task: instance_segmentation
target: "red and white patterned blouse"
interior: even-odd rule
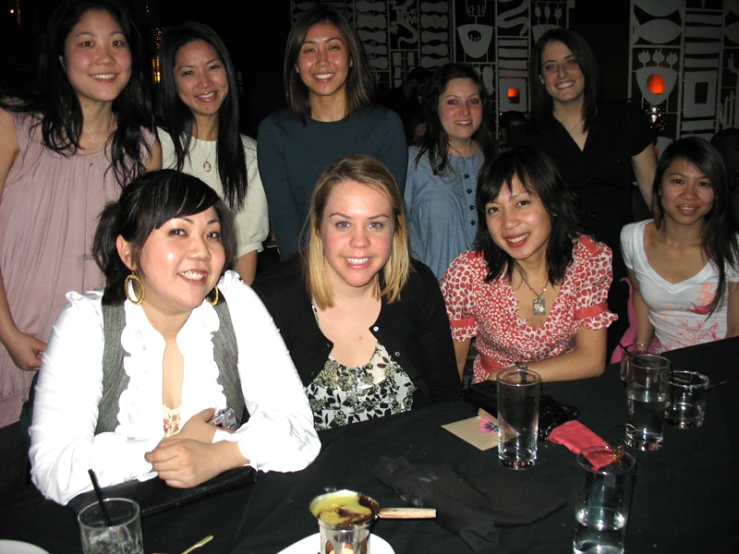
[[[612,253],[609,247],[581,234],[575,241],[572,261],[566,270],[560,290],[544,324],[538,328],[531,327],[518,313],[518,303],[507,277],[502,276],[486,284],[488,268],[482,252],[465,251],[452,262],[440,284],[445,301],[454,339],[461,342],[476,335],[479,354],[474,361],[474,382],[484,381],[490,373],[520,362],[526,363],[545,360],[572,351],[575,346],[575,336],[581,327],[593,330],[609,327],[618,317],[607,309],[607,296],[612,280]]]

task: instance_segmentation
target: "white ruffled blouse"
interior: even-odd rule
[[[134,479],[142,480],[155,476],[143,454],[153,449],[164,436],[162,405],[162,362],[165,345],[163,337],[153,328],[141,307],[125,301],[126,324],[120,339],[125,352],[124,369],[130,378],[128,386],[119,399],[118,425],[113,433],[94,434],[102,391],[102,357],[104,342],[100,291],[81,294],[72,292],[67,295],[69,302],[58,318],[45,353],[37,387],[31,436],[32,480],[43,494],[63,504],[81,492],[91,489],[87,469],[94,468],[103,487]],[[241,452],[258,470],[291,471],[303,469],[318,455],[320,444],[312,423],[312,414],[301,383],[280,335],[267,311],[252,290],[240,280],[235,272],[228,271],[219,283],[219,289],[227,300],[238,344],[238,368],[246,405],[251,415],[249,421],[233,434],[218,430],[213,441],[237,441]],[[177,336],[177,343],[184,360],[181,412],[182,424],[205,408],[226,408],[226,398],[218,379],[218,368],[214,358],[212,335],[219,330],[219,320],[214,309],[205,302],[195,309]]]

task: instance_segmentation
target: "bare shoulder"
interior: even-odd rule
[[[0,198],[4,187],[6,178],[16,156],[19,150],[19,146],[15,129],[14,119],[11,113],[0,108]]]

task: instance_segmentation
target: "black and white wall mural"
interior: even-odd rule
[[[690,135],[701,136],[708,139],[719,130],[739,126],[739,79],[739,0],[631,0],[630,59],[629,96],[649,113],[658,136],[657,146],[661,149],[674,139]]]
[[[410,69],[419,66],[434,69],[451,61],[464,62],[476,67],[496,103],[497,111],[528,111],[528,56],[533,43],[549,28],[569,26],[569,13],[575,6],[575,0],[327,0],[323,2],[344,11],[354,23],[381,87],[398,87]],[[657,134],[660,149],[681,136],[697,135],[709,138],[721,129],[739,126],[739,0],[630,0],[630,29],[629,56],[628,96],[648,113]],[[293,20],[316,2],[290,0]]]
[[[527,0],[328,0],[322,3],[341,9],[353,21],[381,86],[398,87],[409,70],[418,66],[433,70],[451,61],[469,63],[480,73],[487,88],[496,100],[498,111],[528,111],[527,74],[529,53],[532,43],[548,28],[568,25],[568,11],[574,4],[574,0],[545,1]],[[291,0],[293,21],[314,3]]]

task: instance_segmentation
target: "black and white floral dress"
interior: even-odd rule
[[[314,416],[314,423],[316,430],[323,430],[348,424],[405,412],[411,409],[413,397],[416,387],[406,373],[390,356],[384,347],[378,342],[368,363],[362,366],[348,368],[339,363],[330,355],[324,367],[314,380],[305,388]],[[317,313],[314,305],[313,310],[317,320]]]

